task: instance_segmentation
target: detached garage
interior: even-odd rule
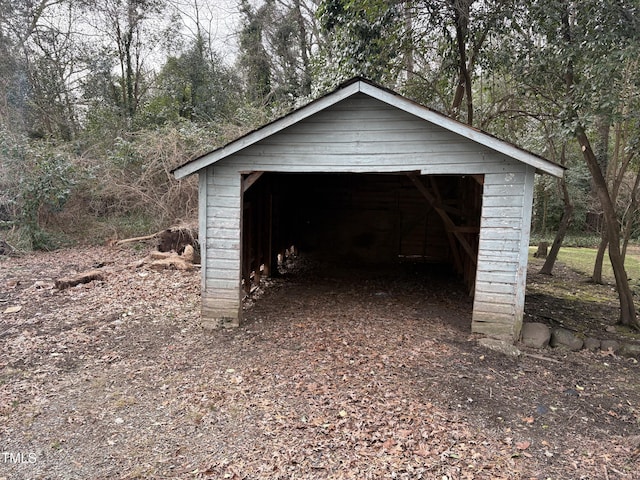
[[[241,302],[244,289],[276,267],[277,256],[292,245],[327,258],[347,258],[367,263],[390,262],[408,259],[451,264],[474,297],[471,331],[514,341],[519,336],[523,315],[534,176],[535,171],[561,177],[563,167],[417,104],[393,92],[359,78],[346,83],[333,92],[269,124],[174,170],[178,180],[196,172],[199,176],[199,224],[202,249],[202,319],[205,329],[239,325],[242,313]]]

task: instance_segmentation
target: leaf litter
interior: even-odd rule
[[[555,363],[528,356],[512,359],[479,347],[470,332],[471,299],[451,278],[433,277],[423,265],[388,270],[304,267],[273,281],[247,304],[244,323],[239,329],[204,332],[199,320],[200,272],[116,269],[107,278],[60,291],[49,287],[58,277],[78,273],[115,256],[125,266],[141,254],[128,249],[86,248],[0,259],[0,300],[21,310],[0,315],[0,438],[4,456],[0,460],[0,479],[34,479],[227,478],[234,479],[345,478],[453,479],[638,478],[639,368],[627,359],[590,353],[544,352]]]

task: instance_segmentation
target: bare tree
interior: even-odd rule
[[[113,56],[116,75],[112,79],[110,70],[104,71],[106,87],[105,95],[110,97],[130,126],[147,88],[146,76],[152,67],[145,65],[151,50],[163,33],[159,19],[165,5],[165,0],[84,0],[83,5],[87,15],[87,19],[91,26],[98,34],[98,41],[103,43],[103,48]]]

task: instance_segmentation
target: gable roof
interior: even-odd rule
[[[278,119],[240,137],[221,147],[188,162],[172,171],[177,179],[186,177],[270,136],[358,93],[362,93],[436,125],[486,147],[534,167],[539,171],[559,177],[563,176],[565,168],[540,156],[527,151],[485,132],[453,119],[443,114],[412,101],[391,90],[382,87],[362,78],[356,77],[340,86],[332,92]]]

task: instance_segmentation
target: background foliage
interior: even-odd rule
[[[195,218],[197,195],[194,179],[177,183],[169,173],[173,168],[244,133],[331,89],[354,75],[365,76],[429,106],[570,167],[565,181],[574,207],[570,233],[600,235],[603,212],[594,191],[594,184],[574,137],[576,128],[584,128],[592,141],[615,204],[620,231],[631,239],[640,236],[637,219],[637,152],[640,141],[640,82],[637,53],[640,42],[640,8],[638,0],[611,2],[555,0],[399,0],[245,0],[229,3],[239,21],[234,32],[236,51],[230,56],[216,39],[217,31],[206,2],[195,0],[0,0],[0,235],[23,248],[53,248],[65,242],[102,242],[110,238],[141,234]],[[533,227],[536,238],[551,238],[557,229],[566,206],[562,199],[562,185],[552,178],[537,178]]]

